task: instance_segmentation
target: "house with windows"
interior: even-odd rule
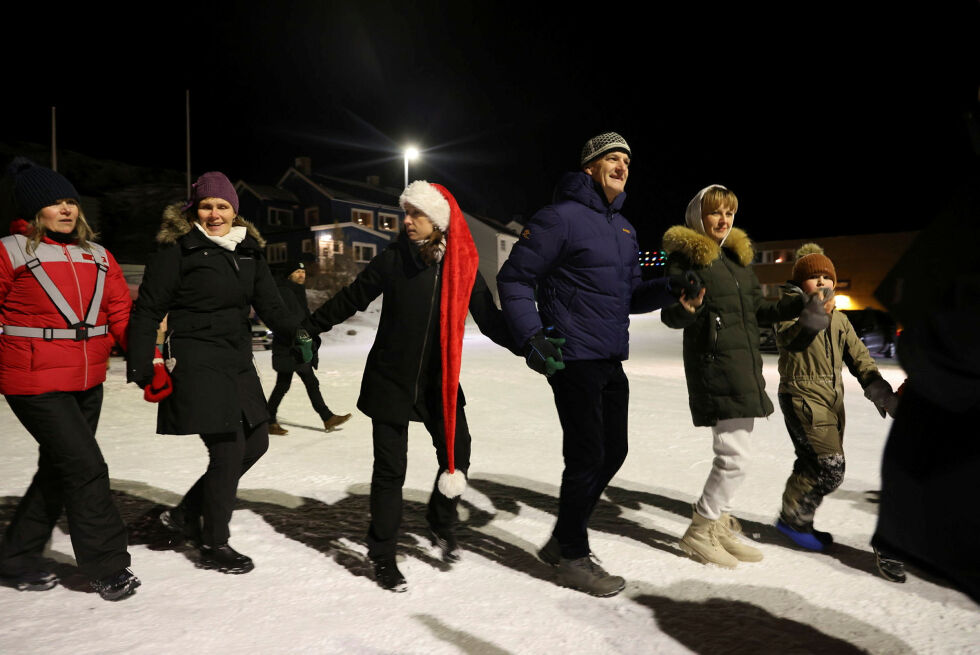
[[[309,158],[299,158],[293,167],[288,169],[274,186],[256,185],[239,180],[235,186],[239,194],[241,215],[254,222],[267,241],[266,252],[270,265],[301,259],[311,263],[317,270],[324,270],[336,255],[351,255],[359,270],[396,237],[404,214],[398,205],[399,190],[381,187],[376,178],[364,183],[312,173]]]
[[[379,252],[397,237],[405,214],[397,203],[402,190],[381,186],[378,178],[373,176],[362,182],[350,180],[313,172],[310,159],[302,156],[271,186],[253,184],[240,180],[235,185],[239,195],[241,216],[255,223],[267,242],[266,251],[270,265],[303,259],[308,262],[314,274],[330,269],[334,259],[339,256],[350,257],[359,271]],[[480,256],[480,270],[496,297],[496,275],[517,239],[518,223],[503,224],[492,219],[464,212]]]

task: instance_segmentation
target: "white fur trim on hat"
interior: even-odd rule
[[[398,200],[403,211],[408,203],[426,215],[436,227],[444,233],[448,231],[450,215],[450,207],[445,197],[434,187],[426,181],[420,180],[413,182],[406,187]]]

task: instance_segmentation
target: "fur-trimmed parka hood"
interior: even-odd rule
[[[663,238],[663,248],[668,255],[674,252],[679,252],[683,254],[697,267],[706,267],[719,258],[723,248],[730,251],[742,266],[748,266],[754,259],[754,248],[747,234],[739,228],[732,228],[723,245],[719,246],[713,239],[686,226],[677,225],[668,229]]]
[[[174,204],[166,207],[163,214],[161,225],[155,239],[160,244],[165,245],[176,244],[179,239],[193,229],[193,224],[188,221],[179,204]],[[232,226],[241,226],[246,228],[248,236],[252,237],[258,244],[259,248],[264,248],[266,243],[257,228],[237,214]]]

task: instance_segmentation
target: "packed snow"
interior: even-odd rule
[[[424,536],[424,508],[437,468],[430,440],[421,424],[412,424],[399,565],[409,583],[408,593],[382,591],[371,578],[365,543],[372,458],[370,419],[356,411],[361,372],[377,326],[377,306],[323,336],[318,374],[328,406],[336,413],[355,412],[340,431],[324,433],[297,377],[278,414],[289,435],[271,438],[270,452],[241,480],[230,544],[255,559],[256,569],[246,575],[227,575],[195,568],[195,552],[175,542],[156,520],[161,509],[174,504],[206,467],[206,449],[197,437],[155,435],[155,409],[134,385],[126,385],[122,360],[112,360],[98,434],[121,511],[130,526],[132,567],[144,584],[133,597],[114,604],[100,599],[77,572],[63,519],[45,553],[64,584],[43,593],[0,588],[0,652],[5,653],[485,653],[849,653],[980,653],[979,608],[962,594],[912,568],[906,584],[892,584],[875,575],[869,541],[875,527],[880,458],[889,427],[846,372],[846,480],[817,512],[817,527],[832,532],[837,543],[829,554],[815,554],[790,547],[772,526],[794,455],[779,412],[756,423],[753,465],[732,509],[766,559],[730,570],[701,565],[684,556],[675,543],[685,529],[712,460],[710,431],[691,424],[681,354],[681,333],[663,327],[657,314],[633,317],[631,358],[624,364],[631,383],[630,455],[592,518],[591,546],[609,572],[626,577],[628,587],[616,597],[600,599],[554,585],[552,569],[534,557],[553,527],[562,465],[560,428],[547,381],[467,324],[462,375],[473,442],[471,480],[461,502],[463,560],[451,567],[440,561]],[[7,522],[36,468],[37,446],[4,403],[0,403],[5,455],[0,464],[0,518]],[[267,393],[275,381],[269,351],[258,351],[254,358]],[[767,386],[774,401],[778,378],[775,355],[763,355]],[[904,375],[894,362],[878,360],[885,378],[897,387]]]

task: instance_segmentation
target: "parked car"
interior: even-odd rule
[[[895,358],[898,332],[897,325],[893,318],[886,312],[872,308],[867,308],[858,310],[841,310],[849,319],[857,334],[872,356],[881,357]]]
[[[858,336],[868,349],[871,356],[892,358],[896,357],[896,344],[899,331],[895,322],[886,312],[871,308],[857,310],[841,310],[848,318]],[[773,327],[759,325],[760,341],[760,351],[766,353],[778,353],[776,342]]]
[[[253,350],[258,347],[264,348],[266,350],[271,349],[273,341],[273,333],[257,316],[253,316],[250,320],[251,324],[251,330]]]

